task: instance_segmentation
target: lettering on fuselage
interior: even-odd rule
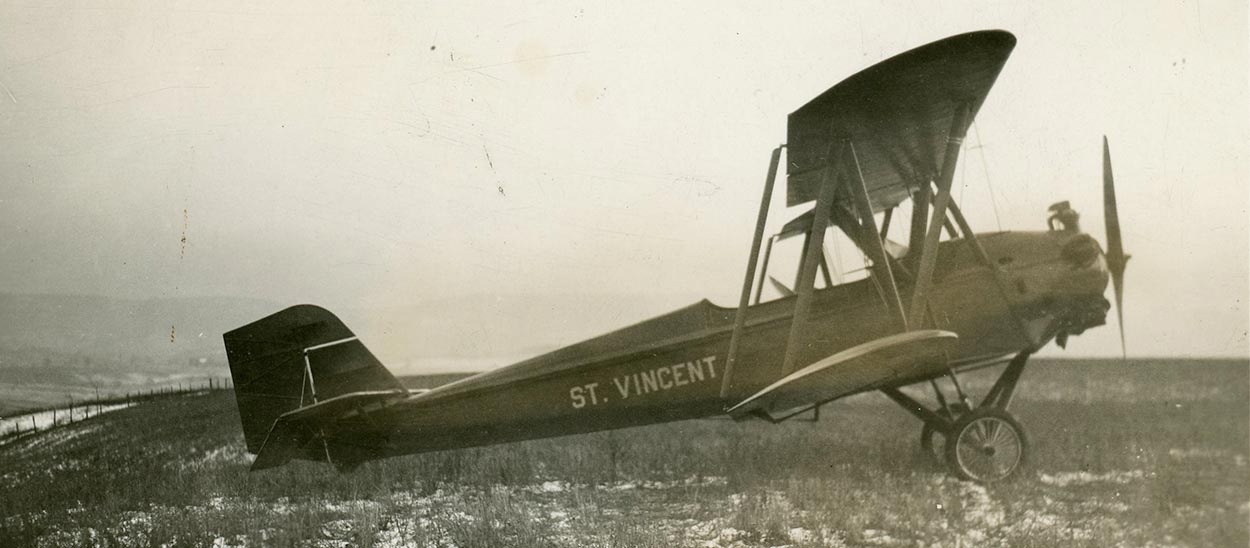
[[[601,389],[601,383],[595,382],[587,383],[568,389],[572,408],[579,409],[608,402],[612,398],[628,399],[702,382],[716,378],[715,364],[716,356],[709,356],[677,364],[652,368],[644,371],[617,376],[611,379],[610,388]]]

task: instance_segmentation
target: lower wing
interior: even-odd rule
[[[771,420],[780,420],[815,406],[838,398],[868,390],[894,385],[902,381],[940,373],[946,366],[948,353],[953,350],[958,337],[955,333],[938,330],[920,330],[907,332],[877,339],[839,352],[792,373],[730,408],[728,412],[732,417],[740,418],[752,415],[761,415]]]

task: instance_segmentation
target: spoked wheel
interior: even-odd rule
[[[930,457],[934,463],[941,465],[944,461],[945,455],[946,433],[925,422],[921,432],[921,445],[924,453]],[[953,403],[948,409],[941,409],[936,412],[945,418],[955,420],[969,412],[968,407],[962,403]],[[951,412],[955,413],[953,419]]]
[[[1016,419],[1007,412],[994,408],[982,408],[965,414],[956,420],[945,448],[946,462],[955,474],[964,479],[984,483],[1005,480],[1020,470],[1024,465],[1028,447],[1028,443],[1023,429]]]

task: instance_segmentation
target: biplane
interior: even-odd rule
[[[328,462],[343,471],[385,457],[716,416],[781,422],[850,395],[878,390],[921,421],[921,445],[959,477],[987,483],[1008,478],[1022,468],[1028,448],[1026,432],[1008,409],[1029,357],[1041,347],[1104,324],[1110,305],[1104,294],[1110,279],[1119,312],[1125,264],[1106,139],[1103,152],[1107,250],[1079,227],[1079,215],[1064,201],[1051,207],[1046,230],[974,233],[952,196],[952,182],[963,139],[1017,42],[1011,33],[994,30],[957,35],[899,54],[847,78],[789,115],[787,143],[772,151],[738,305],[730,309],[704,301],[598,337],[426,391],[408,391],[336,316],[314,305],[294,306],[224,334],[247,450],[255,455],[253,471],[278,466],[294,459]],[[784,150],[787,207],[813,205],[769,239],[761,261],[766,222]],[[857,280],[833,279],[824,243],[834,237],[853,242],[867,268]],[[803,235],[793,288],[766,274],[774,243]],[[963,371],[1005,365],[989,392],[975,402],[957,380]],[[907,246],[888,239],[903,204],[910,204]],[[784,296],[761,302],[766,277]]]

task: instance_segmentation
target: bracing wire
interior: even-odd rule
[[[845,267],[843,261],[838,240],[836,236],[832,238],[834,262],[837,264],[833,267],[839,272],[838,278],[840,283],[842,283],[842,272]]]
[[[841,272],[842,266],[840,263],[840,258],[836,255],[836,251],[832,254],[829,253],[827,246],[828,240],[833,240],[833,245],[836,250],[837,245],[836,234],[832,236],[822,243],[822,251],[827,259],[833,259],[830,264],[830,276],[835,286],[843,283]]]
[[[984,148],[979,131],[979,126],[974,120],[972,125],[977,138],[977,148],[979,151],[982,162],[985,178],[991,201],[992,208],[994,212],[997,225],[998,231],[1002,232],[1002,225],[994,190],[991,179],[988,172],[988,164],[985,157]]]
[[[967,161],[963,161],[959,167],[961,172],[960,177],[959,197],[957,202],[960,210],[962,211],[964,206],[963,199],[966,193],[966,189],[967,185],[966,181]],[[961,142],[961,157],[966,158],[969,145],[966,139]]]

